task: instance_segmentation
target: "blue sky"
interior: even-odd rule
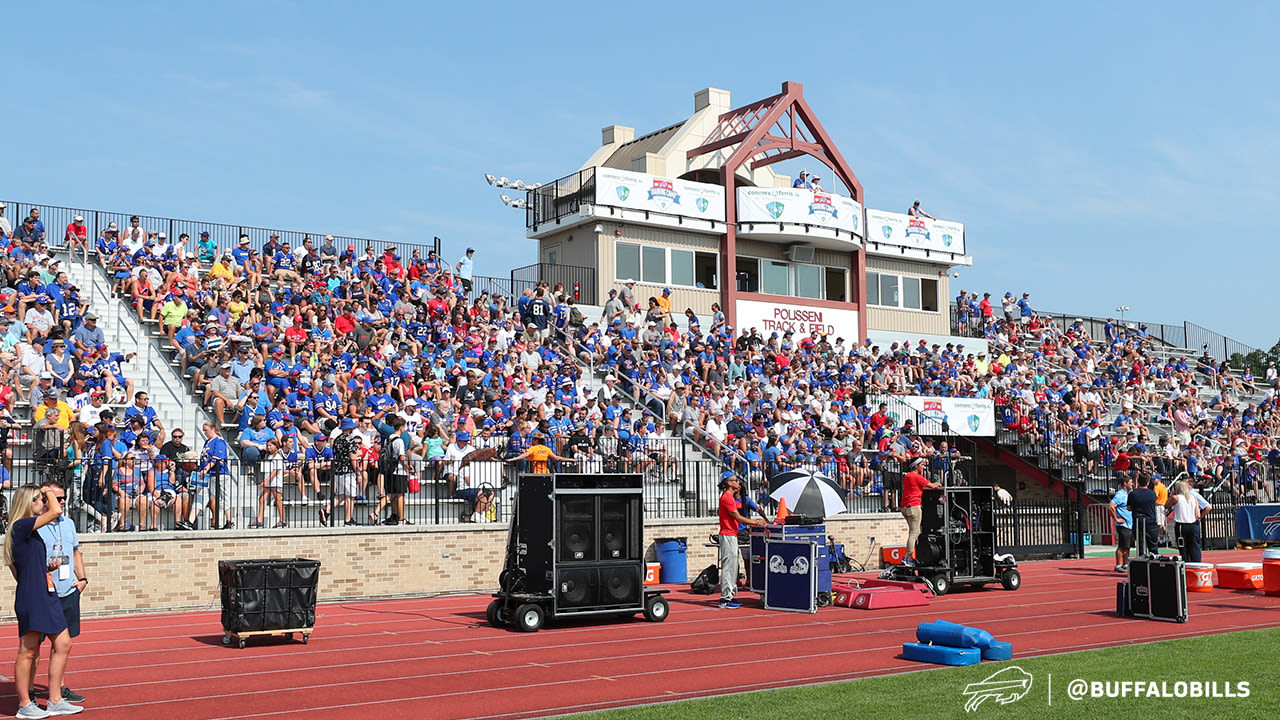
[[[444,237],[447,257],[477,246],[477,272],[496,276],[537,259],[520,213],[503,207],[483,172],[547,181],[571,172],[598,144],[600,127],[617,122],[647,132],[688,116],[694,91],[711,85],[732,91],[735,106],[776,93],[785,80],[803,82],[807,99],[861,180],[871,207],[902,211],[915,198],[937,216],[964,221],[974,268],[960,270],[963,287],[997,292],[1029,290],[1039,308],[1104,316],[1123,303],[1135,319],[1195,322],[1264,349],[1275,343],[1272,215],[1280,197],[1280,98],[1275,77],[1278,4],[1127,3],[903,5],[738,3],[726,4],[483,3],[263,2],[94,4],[73,2],[10,8],[6,21],[9,108],[1,119],[12,157],[0,186],[0,196],[18,200],[411,241]]]

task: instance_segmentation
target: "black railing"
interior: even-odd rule
[[[67,227],[76,215],[82,216],[87,230],[89,247],[93,246],[102,231],[115,221],[122,240],[131,228],[130,217],[139,216],[139,228],[151,232],[164,232],[169,243],[175,243],[182,234],[190,236],[186,246],[189,256],[199,256],[198,244],[202,232],[208,232],[211,240],[217,245],[216,254],[237,248],[241,235],[249,235],[251,248],[261,249],[273,234],[278,235],[280,244],[289,243],[292,249],[300,246],[305,238],[310,238],[318,256],[323,246],[326,233],[284,230],[145,215],[137,213],[86,209],[13,201],[8,201],[5,213],[16,229],[32,208],[38,209],[46,231],[45,241],[52,246],[63,246]],[[424,258],[429,250],[441,251],[441,240],[437,236],[429,243],[412,243],[341,236],[334,234],[334,246],[340,256],[352,245],[358,259],[371,246],[379,256],[388,245],[395,245],[405,265],[416,248]]]
[[[1219,361],[1226,361],[1234,354],[1246,355],[1254,351],[1253,347],[1187,321],[1180,324],[1169,324],[1125,319],[1123,323],[1113,318],[1113,325],[1122,337],[1127,331],[1129,326],[1144,333],[1153,340],[1169,347],[1208,352],[1211,357]],[[1105,341],[1107,319],[1076,314],[1043,311],[1036,311],[1042,321],[1053,320],[1062,330],[1071,325],[1078,319],[1082,320],[1084,329],[1095,342]],[[984,322],[980,316],[970,315],[966,323],[961,323],[958,309],[953,302],[950,310],[951,326],[958,335],[982,338],[984,334]],[[1003,314],[997,314],[997,319],[1003,319]]]
[[[997,549],[1001,552],[1007,552],[1016,556],[1051,555],[1083,557],[1085,517],[1082,495],[1072,492],[1064,486],[1062,497],[1052,499],[1030,499],[1016,498],[1010,503],[996,502]]]
[[[541,282],[552,288],[562,283],[566,297],[572,297],[577,304],[594,305],[598,301],[595,268],[540,263],[512,270],[510,277],[474,276],[472,298],[479,297],[482,292],[492,296],[502,295],[512,300],[511,305],[527,290],[536,289]]]
[[[582,204],[591,204],[595,202],[595,168],[592,167],[569,175],[527,192],[526,226],[536,231],[539,226],[577,213]]]
[[[539,263],[511,270],[511,283],[543,281],[553,288],[558,284],[563,285],[566,296],[574,299],[576,303],[591,305],[597,304],[596,269],[592,267],[542,263]]]
[[[1201,547],[1206,550],[1212,550],[1233,549],[1237,547],[1239,540],[1236,522],[1236,511],[1239,505],[1227,503],[1222,504],[1214,503],[1209,511],[1201,520]]]

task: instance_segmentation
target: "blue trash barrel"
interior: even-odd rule
[[[660,579],[662,583],[687,583],[687,538],[682,537],[678,538],[657,538],[656,543],[656,551],[658,560],[661,564]]]

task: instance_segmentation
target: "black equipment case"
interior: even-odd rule
[[[1152,556],[1131,559],[1129,563],[1129,602],[1132,616],[1172,622],[1185,623],[1188,618],[1188,602],[1184,561],[1179,556]]]

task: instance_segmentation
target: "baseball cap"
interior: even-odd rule
[[[327,439],[327,435],[323,433],[316,433],[313,437],[313,442],[319,442]]]

